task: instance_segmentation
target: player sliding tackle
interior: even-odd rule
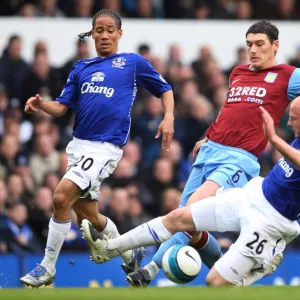
[[[171,238],[176,232],[185,231],[240,231],[239,237],[226,254],[218,260],[209,273],[206,280],[209,285],[248,285],[273,272],[281,261],[283,251],[287,243],[291,242],[300,232],[300,227],[296,220],[300,218],[300,123],[300,97],[297,97],[291,104],[290,114],[288,124],[293,130],[295,134],[295,140],[289,145],[276,134],[272,117],[264,108],[259,107],[263,121],[263,129],[266,137],[283,156],[270,172],[265,179],[257,177],[248,182],[243,188],[235,188],[221,191],[216,196],[207,198],[184,208],[177,209],[165,216],[154,219],[147,223],[143,224],[123,235],[111,240],[105,239],[96,241],[97,254],[103,262],[121,254],[126,250],[142,246],[159,244]],[[86,239],[90,239],[90,228],[87,220],[83,220],[82,227]],[[130,275],[126,278],[130,281]]]

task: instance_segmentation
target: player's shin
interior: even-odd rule
[[[194,247],[198,252],[204,264],[210,269],[212,268],[215,263],[222,255],[221,247],[217,241],[209,232],[205,231],[204,231],[199,242],[197,244],[193,245]]]
[[[45,256],[41,264],[45,266],[49,269],[51,270],[55,269],[55,265],[62,246],[66,237],[66,236],[69,231],[71,227],[71,221],[65,222],[66,223],[61,223],[55,222],[54,218],[51,218],[49,224],[49,229],[46,247],[45,252]]]
[[[152,261],[144,267],[148,272],[152,280],[153,280],[158,273],[160,269],[162,266],[162,259],[166,251],[172,246],[176,244],[183,244],[187,245],[191,239],[191,235],[188,233],[184,232],[179,232],[175,234],[169,239],[162,244],[161,245],[158,250],[155,254]]]
[[[139,226],[132,230],[122,235],[117,238],[107,241],[107,250],[113,250],[117,249],[121,253],[131,249],[139,247],[144,246],[159,244],[168,239],[173,235],[165,227],[162,222],[161,217],[157,218],[152,220]]]

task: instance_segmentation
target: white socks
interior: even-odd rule
[[[165,227],[162,222],[161,217],[152,220],[139,226],[120,236],[111,240],[108,240],[107,250],[113,250],[117,249],[121,252],[125,252],[127,250],[137,248],[142,246],[146,246],[159,244],[168,239],[173,235]]]
[[[106,218],[107,222],[104,229],[100,232],[101,238],[105,235],[107,236],[110,235],[110,238],[114,238],[119,236],[120,235],[116,226],[107,216]]]
[[[71,221],[69,221],[65,223],[59,223],[54,221],[52,216],[49,223],[49,230],[46,247],[45,252],[45,256],[41,264],[47,267],[48,271],[53,272],[55,272],[55,265],[62,246],[66,237],[67,233],[70,231],[71,225]]]
[[[151,261],[150,263],[143,267],[148,271],[148,272],[150,276],[151,280],[155,280],[154,279],[161,269],[154,261]]]
[[[107,216],[106,218],[107,222],[104,229],[100,233],[100,235],[104,236],[102,235],[110,236],[110,238],[116,238],[120,236],[120,235],[116,226]],[[129,250],[122,253],[121,256],[126,264],[128,265],[132,260],[133,258],[133,250]]]

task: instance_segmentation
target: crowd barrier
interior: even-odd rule
[[[125,279],[125,274],[119,266],[122,262],[120,258],[115,258],[104,264],[98,265],[90,261],[88,253],[64,253],[59,256],[57,267],[57,273],[54,285],[56,287],[108,287],[129,286]],[[12,254],[10,255],[0,255],[0,288],[11,288],[22,287],[19,281],[19,277],[33,269],[37,263],[41,261],[42,256],[37,255],[33,255],[21,257]],[[282,263],[276,273],[261,280],[258,284],[265,285],[300,285],[300,252],[286,252]],[[160,272],[156,279],[150,284],[153,286],[167,286],[176,285],[165,277],[164,273]],[[205,285],[205,277],[208,271],[204,265],[201,271],[197,278],[187,285]],[[152,256],[150,253],[144,258],[144,263],[149,262]]]

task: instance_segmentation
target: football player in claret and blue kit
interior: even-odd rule
[[[257,160],[267,145],[267,140],[262,129],[262,120],[260,110],[261,105],[270,114],[276,127],[290,102],[300,95],[300,69],[289,65],[276,62],[276,54],[279,48],[279,31],[270,21],[258,21],[249,27],[246,33],[246,42],[250,64],[235,67],[230,76],[229,90],[227,96],[226,102],[217,119],[208,129],[206,133],[206,138],[198,142],[194,149],[195,162],[191,173],[185,187],[181,198],[180,207],[185,207],[208,197],[215,196],[217,190],[221,187],[227,188],[242,187],[253,178],[259,175],[260,166]],[[170,247],[176,244],[190,244],[192,232],[178,232],[170,239],[162,244],[150,263],[145,266],[141,272],[137,271],[129,275],[131,283],[136,286],[149,284],[149,279],[153,280],[161,268],[163,255]],[[199,234],[194,234],[192,244],[199,252],[203,262],[211,269],[215,263],[222,256],[220,247],[214,238],[207,231]]]

